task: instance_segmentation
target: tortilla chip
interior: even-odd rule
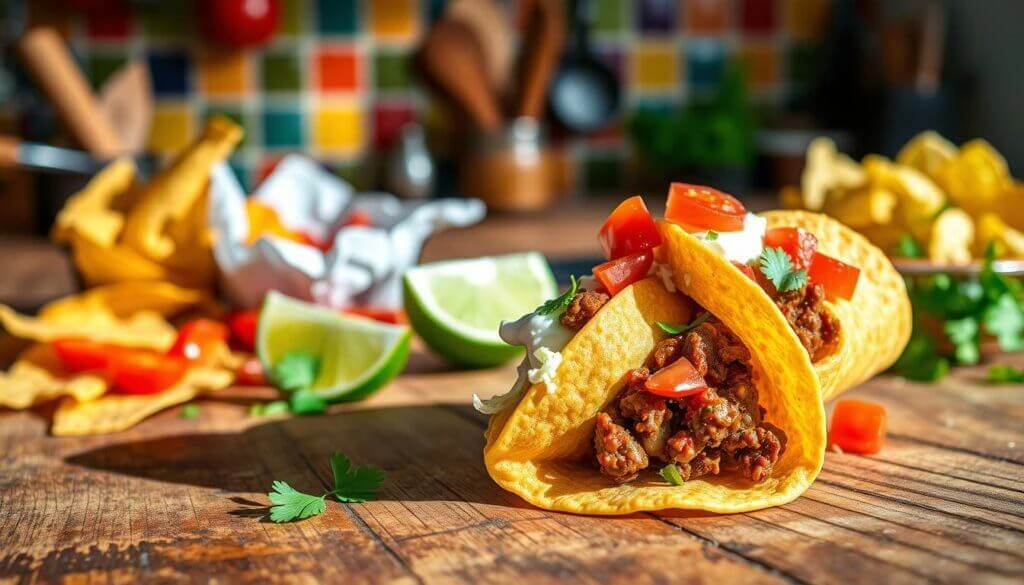
[[[103,377],[91,374],[73,374],[65,371],[51,345],[46,344],[35,345],[24,351],[6,373],[0,371],[0,407],[15,409],[27,409],[62,396],[71,396],[74,402],[87,402],[98,398],[106,392],[108,385]]]
[[[962,145],[958,155],[941,168],[939,183],[945,190],[952,201],[972,214],[976,215],[988,211],[999,213],[1000,208],[1008,204],[1020,206],[1018,202],[1011,203],[1003,200],[1003,196],[1014,184],[1005,158],[986,141],[976,138]]]
[[[853,159],[838,151],[835,142],[825,136],[813,139],[808,147],[805,168],[801,180],[801,191],[806,209],[820,210],[824,206],[827,196],[835,190],[844,191],[863,186],[867,178],[863,170]]]
[[[176,252],[176,242],[166,231],[176,222],[186,221],[188,216],[207,189],[211,167],[226,158],[242,138],[242,128],[223,116],[210,119],[200,138],[194,143],[168,168],[162,171],[145,189],[128,217],[122,237],[122,241],[153,260],[162,261]]]
[[[972,259],[971,248],[975,238],[974,220],[965,211],[959,208],[949,208],[941,213],[936,219],[931,227],[931,232],[928,242],[928,257],[933,262],[941,264],[965,265],[970,263]]]
[[[169,272],[161,265],[145,258],[132,248],[121,244],[108,247],[103,247],[73,231],[69,235],[74,262],[87,285],[92,286],[125,281],[149,281],[170,280]]]
[[[119,200],[130,199],[135,180],[135,167],[130,159],[119,159],[106,167],[98,174],[79,192],[70,198],[60,211],[55,221],[51,236],[57,242],[69,242],[72,232],[100,247],[109,247],[114,245],[124,225],[124,215],[122,209],[128,202]]]
[[[978,257],[982,257],[990,242],[995,242],[996,256],[1000,258],[1019,258],[1024,257],[1024,234],[1010,226],[994,213],[985,213],[979,217],[977,235],[974,245],[974,250]]]
[[[177,335],[175,328],[156,312],[142,311],[121,320],[108,310],[97,309],[87,313],[58,313],[50,320],[22,315],[5,305],[0,305],[0,324],[13,336],[38,342],[49,342],[59,339],[73,338],[113,344],[128,347],[145,348],[161,351],[169,349]]]
[[[71,321],[97,311],[108,313],[119,319],[125,319],[141,311],[155,312],[166,318],[172,317],[191,307],[214,307],[215,303],[211,295],[205,291],[182,288],[168,282],[152,281],[148,282],[127,282],[107,285],[89,289],[82,293],[66,297],[48,304],[41,309],[38,316],[45,321]]]
[[[126,430],[148,417],[164,409],[191,401],[203,393],[222,389],[230,385],[235,378],[232,372],[214,368],[191,368],[179,383],[160,393],[149,395],[125,395],[109,394],[91,402],[81,403],[66,398],[61,401],[55,412],[51,433],[56,436],[67,436],[111,433]]]
[[[896,162],[902,165],[910,166],[923,173],[937,183],[941,169],[958,155],[958,148],[935,131],[925,131],[920,133],[904,145],[897,155]]]

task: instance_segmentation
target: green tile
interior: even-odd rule
[[[317,30],[323,34],[343,34],[347,35],[356,33],[359,28],[359,4],[357,0],[316,0],[316,10]]]
[[[593,8],[594,13],[593,30],[600,32],[617,32],[622,30],[628,26],[627,18],[630,12],[628,4],[625,0],[595,0]]]
[[[302,148],[304,140],[303,114],[296,108],[292,108],[275,106],[274,108],[268,108],[263,114],[263,139],[265,147],[274,148]]]
[[[281,15],[277,30],[277,34],[284,35],[295,36],[302,32],[303,10],[307,3],[300,0],[283,0],[281,7]]]
[[[401,53],[379,53],[374,56],[375,86],[378,90],[398,90],[410,88],[412,79],[409,54]]]
[[[245,115],[240,108],[231,106],[213,105],[207,105],[203,117],[204,121],[214,116],[221,115],[230,119],[242,127],[244,131],[243,138],[239,146],[240,148],[250,143],[253,126],[250,117]]]
[[[298,57],[293,53],[270,53],[263,56],[262,71],[262,86],[265,91],[280,92],[298,92],[301,88],[301,72]]]
[[[88,78],[92,84],[94,89],[99,89],[107,79],[111,75],[126,63],[127,59],[125,55],[100,55],[94,54],[88,56],[86,62],[85,66]]]
[[[247,194],[252,190],[251,180],[252,176],[252,171],[249,165],[237,157],[232,157],[228,162],[229,166]]]
[[[621,189],[623,182],[624,166],[622,157],[614,154],[593,154],[584,161],[584,185],[587,192],[603,193]]]
[[[196,21],[196,16],[192,10],[186,9],[178,2],[156,2],[141,4],[138,9],[141,17],[143,31],[149,38],[168,39],[181,39],[188,36],[197,28]]]

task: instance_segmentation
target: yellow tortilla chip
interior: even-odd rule
[[[101,286],[89,289],[84,292],[49,303],[41,309],[38,316],[45,321],[70,321],[97,311],[108,313],[119,319],[127,318],[141,311],[151,311],[168,318],[192,307],[213,307],[215,303],[211,295],[206,291],[182,288],[168,282],[151,281],[147,282],[126,282]]]
[[[899,201],[896,195],[889,189],[876,185],[872,185],[867,187],[851,191],[841,196],[828,198],[822,211],[843,223],[855,228],[861,228],[876,225],[885,225],[894,222],[895,211]]]
[[[126,430],[148,417],[169,407],[185,403],[204,393],[221,389],[230,385],[235,378],[232,372],[214,368],[197,368],[189,370],[178,384],[162,392],[151,395],[127,395],[109,394],[91,402],[81,403],[67,399],[62,400],[55,412],[51,433],[56,436],[66,436],[111,433]]]
[[[928,176],[909,166],[894,164],[884,157],[869,154],[863,161],[864,168],[873,186],[886,188],[899,198],[899,212],[903,223],[915,236],[923,239],[933,219],[946,202],[945,194]]]
[[[108,247],[103,247],[72,231],[70,238],[73,259],[86,284],[92,286],[125,281],[146,281],[169,280],[169,273],[164,267],[143,257],[133,249],[121,244]]]
[[[124,225],[124,215],[122,210],[128,202],[117,200],[130,198],[135,180],[135,165],[130,159],[119,159],[106,167],[87,184],[84,189],[70,198],[58,214],[51,235],[54,240],[60,242],[69,242],[72,231],[97,246],[109,247],[114,245]]]
[[[85,314],[73,313],[59,313],[51,320],[21,315],[6,305],[0,305],[0,325],[13,336],[38,342],[49,342],[60,339],[75,338],[130,347],[144,348],[165,351],[173,344],[177,334],[175,328],[156,312],[142,311],[123,319],[117,318],[111,311],[97,309]]]
[[[1024,234],[1005,223],[999,216],[993,213],[985,213],[979,217],[977,235],[974,245],[974,252],[980,257],[984,255],[986,249],[990,242],[995,242],[997,258],[1017,258],[1024,257]]]
[[[169,225],[186,220],[188,214],[206,191],[212,166],[226,158],[242,138],[242,129],[225,117],[215,117],[209,121],[201,137],[194,143],[168,168],[162,171],[145,189],[128,217],[121,240],[147,257],[159,261],[169,257],[176,252],[176,242],[166,232]]]
[[[943,264],[963,265],[971,263],[972,253],[971,249],[975,238],[975,229],[973,220],[964,210],[957,208],[949,208],[941,213],[936,219],[932,226],[927,248],[929,258],[932,262]]]
[[[63,369],[59,359],[51,346],[46,344],[35,345],[24,351],[6,373],[0,371],[0,407],[15,409],[26,409],[63,396],[71,396],[74,402],[86,402],[97,399],[106,392],[108,385],[103,377],[91,374],[72,374]]]
[[[934,181],[938,182],[941,169],[958,155],[958,148],[935,131],[926,131],[919,134],[905,144],[897,155],[896,160],[899,164],[909,166],[923,173]]]
[[[964,209],[975,215],[988,211],[999,212],[1001,207],[1020,204],[1002,201],[1002,196],[1012,188],[1013,182],[1006,160],[987,141],[976,139],[963,144],[956,158],[946,164],[940,171],[940,184],[945,190],[951,200]]]
[[[865,182],[867,177],[859,165],[847,155],[838,152],[835,142],[825,137],[820,137],[813,140],[808,147],[804,172],[801,179],[801,189],[804,200],[804,207],[813,210],[821,210],[829,194],[836,190],[840,192],[861,187]]]

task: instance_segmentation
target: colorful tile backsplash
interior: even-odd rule
[[[152,149],[169,154],[186,145],[208,115],[225,114],[244,125],[248,136],[231,163],[249,185],[287,151],[305,150],[345,176],[369,181],[367,169],[378,154],[393,147],[402,124],[419,118],[433,131],[444,133],[445,118],[411,72],[411,57],[421,36],[444,7],[444,0],[284,0],[278,33],[268,47],[255,51],[232,51],[209,46],[199,35],[191,3],[153,0],[91,17],[32,13],[38,3],[26,1],[29,22],[51,22],[66,32],[91,81],[98,87],[129,58],[144,58],[151,69],[156,100]],[[713,89],[729,61],[738,56],[746,61],[752,94],[758,111],[771,111],[808,86],[829,0],[594,0],[591,40],[597,54],[617,72],[625,88],[625,116],[641,107],[670,108],[685,102],[691,95]],[[632,151],[621,122],[593,137],[565,140],[567,156],[574,161],[581,188],[606,189],[618,185]],[[521,28],[526,0],[506,0],[501,3],[513,25]]]

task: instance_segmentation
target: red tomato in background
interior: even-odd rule
[[[829,442],[837,446],[845,452],[861,454],[874,454],[879,452],[884,444],[887,426],[887,413],[884,407],[874,403],[852,399],[838,401],[834,409],[829,430]]]
[[[856,288],[860,273],[860,269],[845,263],[839,260],[823,254],[815,252],[808,273],[810,283],[821,284],[824,289],[825,295],[828,300],[844,299],[848,300],[852,298]]]
[[[764,240],[765,247],[780,248],[790,256],[795,271],[809,268],[817,247],[817,237],[801,228],[789,227],[782,227],[768,230],[765,235]]]
[[[610,215],[600,230],[598,238],[607,259],[611,260],[657,247],[662,241],[654,220],[640,196],[634,196],[620,203]]]
[[[105,369],[112,355],[119,349],[106,344],[86,340],[72,339],[55,340],[52,345],[65,370],[72,373]]]
[[[201,0],[200,5],[202,30],[209,40],[231,47],[247,47],[263,45],[272,39],[277,27],[280,16],[280,0]]]
[[[677,361],[654,373],[645,383],[645,388],[649,393],[668,398],[680,398],[704,392],[707,387],[706,382],[693,365],[686,357],[680,357]]]
[[[229,337],[229,330],[228,326],[218,321],[207,319],[196,319],[186,323],[179,328],[175,342],[168,352],[170,356],[180,357],[192,361],[207,361],[216,351],[220,346],[226,343]]]
[[[260,309],[251,309],[238,311],[231,314],[228,319],[228,326],[230,330],[232,339],[243,349],[252,352],[255,346]]]
[[[262,364],[258,358],[254,357],[248,357],[237,367],[235,384],[246,386],[262,386],[267,384]]]
[[[669,191],[666,212],[666,219],[679,224],[690,231],[712,230],[725,232],[742,230],[746,210],[742,203],[733,196],[709,187],[679,183],[672,183]]]
[[[121,349],[112,356],[107,367],[107,372],[115,391],[124,394],[153,394],[166,390],[178,382],[185,375],[190,363],[183,358],[146,350],[130,349]]]
[[[341,311],[345,314],[363,317],[390,324],[405,324],[407,321],[404,311],[400,309],[391,309],[380,307],[347,307]]]
[[[593,275],[602,286],[607,290],[610,295],[614,295],[629,285],[640,280],[648,274],[653,263],[653,253],[649,251],[644,251],[600,264],[593,269]]]

